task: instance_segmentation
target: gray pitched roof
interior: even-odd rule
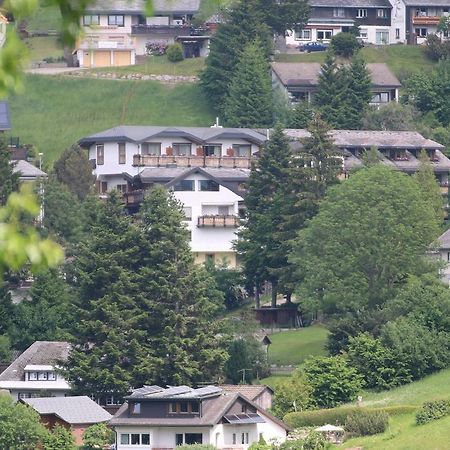
[[[143,169],[139,176],[140,180],[145,183],[154,182],[165,182],[169,183],[176,179],[183,179],[196,171],[200,171],[205,174],[207,174],[216,179],[224,182],[239,181],[245,181],[249,178],[250,170],[248,169],[236,169],[214,168],[185,168],[175,167],[171,168],[163,167],[151,167]]]
[[[25,160],[18,160],[13,162],[13,172],[15,173],[20,172],[20,179],[28,179],[43,178],[47,177],[47,173],[44,172],[32,164]]]
[[[388,0],[309,0],[309,5],[313,7],[341,7],[360,8],[358,7],[367,8],[392,8],[392,6]]]
[[[20,381],[24,379],[24,368],[28,365],[41,365],[45,364],[52,365],[58,360],[67,360],[69,354],[70,346],[69,342],[53,341],[36,341],[11,363],[9,367],[4,372],[0,374],[0,381]]]
[[[0,131],[4,131],[12,129],[11,128],[11,123],[9,107],[9,103],[6,101],[0,101]]]
[[[320,71],[321,67],[321,63],[272,63],[272,68],[282,83],[286,86],[297,86],[314,87],[318,85]],[[368,63],[367,67],[371,75],[372,86],[377,87],[401,87],[401,83],[388,67],[385,63]]]
[[[450,7],[450,1],[448,0],[403,0],[406,6],[420,6],[424,7],[433,6],[437,6]]]
[[[450,249],[450,229],[448,229],[438,238],[439,248],[444,249]]]
[[[97,0],[87,8],[87,12],[92,13],[109,13],[132,14],[144,14],[145,10],[145,0]],[[153,9],[155,14],[174,13],[181,13],[194,14],[199,11],[200,4],[200,0],[153,0]]]
[[[61,397],[35,398],[23,399],[22,401],[30,406],[37,411],[40,415],[49,414],[54,414],[69,424],[93,424],[107,421],[111,419],[111,415],[95,402],[86,396],[74,396],[72,397]]]
[[[247,398],[253,401],[265,391],[268,390],[273,395],[273,389],[268,386],[264,385],[232,385],[226,384],[228,385],[220,385],[225,391],[233,393],[236,392],[241,394]]]
[[[87,146],[93,143],[108,142],[114,141],[115,142],[126,141],[139,143],[160,137],[183,137],[197,143],[201,144],[212,143],[219,139],[229,138],[244,139],[259,145],[265,140],[265,136],[252,129],[242,128],[199,127],[174,127],[152,126],[118,126],[113,128],[91,135],[80,140],[78,144]]]

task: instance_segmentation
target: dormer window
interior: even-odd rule
[[[182,402],[173,402],[169,404],[169,413],[172,414],[194,414],[199,412],[199,403],[197,402],[189,402],[186,401]]]
[[[133,403],[132,406],[132,414],[140,414],[141,412],[141,403],[137,402],[139,403]]]
[[[37,373],[35,372],[29,372],[28,375],[28,380],[33,381],[37,380],[38,379],[37,377]]]
[[[48,379],[48,377],[47,372],[39,372],[38,375],[38,380],[41,381],[47,381]]]

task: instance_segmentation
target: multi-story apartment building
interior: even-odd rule
[[[343,32],[348,32],[353,26],[359,26],[361,39],[366,42],[379,45],[400,42],[405,39],[400,30],[392,29],[392,21],[393,7],[388,0],[310,0],[309,4],[311,8],[309,23],[302,29],[287,31],[286,44],[290,46],[294,46],[311,41],[318,41],[329,42],[333,35]]]
[[[82,20],[84,36],[77,45],[76,54],[80,66],[85,67],[123,66],[135,64],[136,56],[147,55],[147,44],[170,44],[176,41],[181,42],[184,48],[185,56],[203,56],[208,52],[209,36],[198,36],[190,28],[192,16],[199,11],[200,0],[153,0],[154,11],[151,17],[146,16],[144,0],[97,0],[87,8]]]
[[[191,247],[199,263],[208,260],[219,262],[224,259],[230,266],[236,266],[236,256],[233,246],[239,221],[239,213],[245,191],[245,183],[248,179],[252,159],[266,138],[263,134],[253,130],[215,127],[207,128],[179,127],[143,127],[121,126],[81,139],[80,144],[88,149],[90,158],[93,162],[99,193],[104,194],[113,189],[117,189],[124,193],[127,208],[132,212],[136,210],[143,197],[143,191],[156,184],[161,184],[172,190],[175,196],[183,205],[186,218],[186,225],[191,234]]]

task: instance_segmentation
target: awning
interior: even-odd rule
[[[226,421],[231,424],[240,424],[261,423],[265,423],[265,420],[260,416],[256,413],[244,413],[240,414],[234,414],[226,415],[222,418]]]

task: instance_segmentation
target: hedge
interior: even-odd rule
[[[291,412],[284,416],[284,422],[292,428],[297,428],[311,426],[321,426],[327,424],[339,425],[344,426],[349,415],[362,411],[367,412],[379,412],[384,411],[390,416],[399,415],[414,412],[419,408],[416,406],[404,405],[402,406],[391,406],[380,408],[358,407],[358,406],[316,410],[297,412]]]
[[[416,417],[416,423],[419,425],[427,423],[431,421],[439,419],[448,415],[450,415],[450,400],[436,400],[438,401],[426,402],[423,404],[421,409],[417,412]]]

